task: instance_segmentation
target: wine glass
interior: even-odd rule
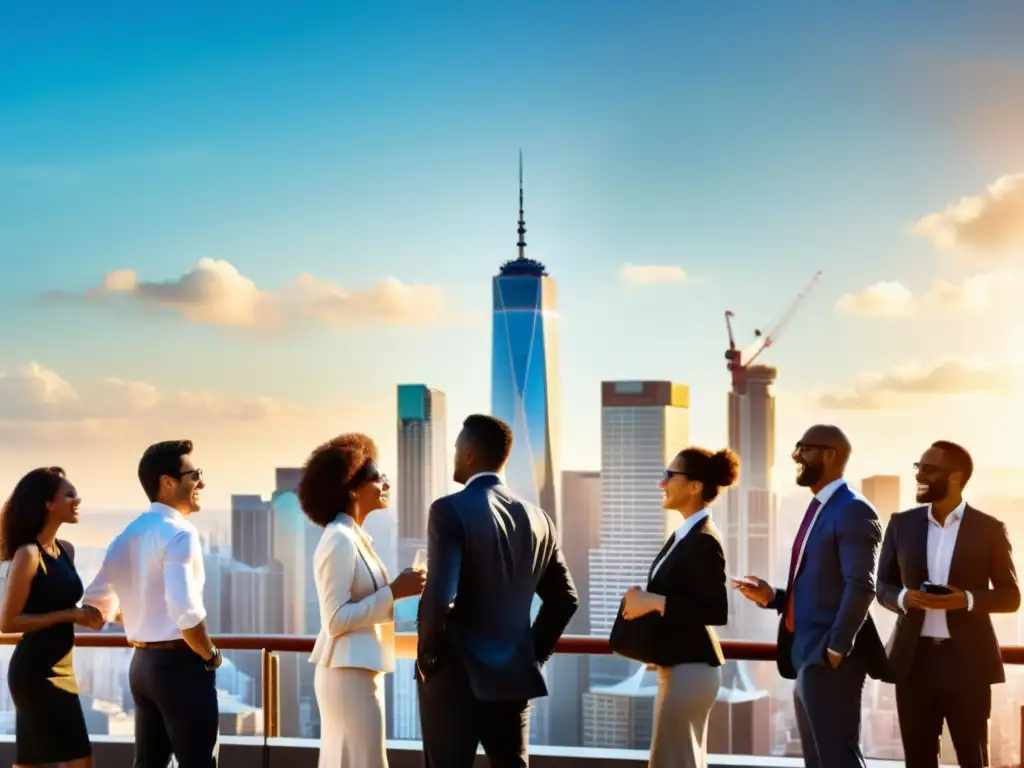
[[[422,548],[415,549],[415,551],[411,567],[415,570],[426,572],[427,570],[427,559],[425,550]]]

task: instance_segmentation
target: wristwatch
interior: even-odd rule
[[[221,654],[220,650],[215,645],[213,648],[213,654],[209,659],[204,662],[206,671],[215,671],[219,665]]]

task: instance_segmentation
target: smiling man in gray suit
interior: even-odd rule
[[[454,480],[466,486],[462,491],[436,500],[429,511],[427,579],[418,610],[418,690],[425,762],[428,768],[470,768],[481,744],[493,768],[526,768],[530,699],[548,695],[540,667],[548,660],[579,603],[573,581],[558,547],[554,525],[545,511],[518,498],[505,486],[501,473],[510,453],[513,433],[505,422],[487,415],[468,416],[456,443]],[[531,625],[531,607],[536,594],[543,602]]]

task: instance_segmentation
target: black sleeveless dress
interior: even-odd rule
[[[16,711],[16,764],[44,764],[75,760],[91,755],[91,747],[73,668],[74,628],[73,623],[62,623],[43,630],[24,633],[13,653],[9,664],[8,683]],[[77,605],[84,593],[82,581],[63,547],[58,541],[59,556],[53,558],[40,547],[40,563],[33,580],[23,613],[38,614],[71,609]]]

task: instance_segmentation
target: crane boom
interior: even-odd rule
[[[795,298],[774,323],[767,334],[763,334],[759,331],[754,332],[761,339],[743,354],[741,365],[745,367],[751,365],[758,356],[766,349],[771,346],[792,318],[802,302],[810,293],[823,275],[823,270],[818,270],[807,285]]]

